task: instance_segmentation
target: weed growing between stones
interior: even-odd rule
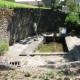
[[[26,71],[25,73],[25,77],[30,77],[31,75],[29,71]]]
[[[37,78],[37,74],[35,74],[34,73],[33,78]]]
[[[80,74],[76,75],[72,72],[70,73],[72,74],[68,75],[64,72],[66,71],[59,71],[61,72],[57,71],[52,71],[54,70],[46,71],[37,71],[39,70],[35,71],[37,70],[33,71],[35,70],[31,71],[27,71],[23,72],[14,70],[11,70],[7,71],[1,71],[0,73],[1,77],[0,75],[0,80],[19,80],[17,79],[22,80],[77,80],[78,79],[79,80],[80,78],[76,76],[80,76],[78,75]],[[75,76],[77,77],[74,77]]]
[[[7,51],[9,47],[9,45],[4,41],[0,41],[0,55],[4,55]]]

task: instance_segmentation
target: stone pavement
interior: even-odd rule
[[[34,52],[37,47],[43,40],[44,39],[42,35],[41,37],[40,34],[37,38],[36,36],[25,38],[27,39],[22,40],[18,43],[16,43],[13,45],[9,47],[9,50],[6,55],[5,53],[6,58],[7,57],[9,64],[11,62],[20,61],[21,62],[26,61],[27,57],[25,56],[19,56],[20,54],[25,55],[29,55],[29,54]]]
[[[44,37],[40,35],[38,37],[34,36],[26,38],[27,39],[22,40],[18,43],[13,44],[15,45],[10,46],[9,50],[5,56],[6,56],[10,64],[10,62],[20,61],[22,66],[26,61],[27,63],[27,59],[30,63],[31,62],[31,64],[34,64],[32,62],[35,62],[37,60],[33,60],[33,57],[32,59],[28,57],[31,57],[28,55],[33,54],[34,54],[34,53],[36,49],[37,49],[40,44],[43,44]],[[69,50],[69,52],[67,53],[68,52],[63,53],[61,52],[60,54],[69,54],[69,53],[74,55],[78,61],[79,59],[80,61],[80,54],[79,50],[80,46],[79,43],[80,45],[80,38],[75,36],[71,37],[73,36],[67,36],[66,38],[65,36],[66,43]],[[39,58],[39,61],[37,61],[37,64],[39,63],[43,65],[44,63],[41,62]],[[54,54],[58,54],[60,53],[56,53]],[[37,53],[35,53],[35,54],[39,54]],[[18,56],[21,55],[23,56]],[[40,54],[42,54],[41,52]],[[51,54],[53,54],[52,52]]]
[[[76,36],[67,36],[65,39],[69,52],[74,55],[77,60],[80,60],[80,38]]]

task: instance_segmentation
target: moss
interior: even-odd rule
[[[7,21],[11,21],[13,16],[14,16],[14,12],[13,9],[10,9],[6,8],[5,13],[5,17],[9,20]]]
[[[0,11],[0,25],[4,24],[3,23],[3,16],[9,20],[7,21],[11,21],[14,14],[14,13],[13,9],[11,9],[5,8],[4,10],[4,14],[1,8]]]

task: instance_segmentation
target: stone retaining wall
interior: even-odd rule
[[[28,9],[16,8],[14,9],[0,9],[0,39],[4,40],[10,44],[10,45],[22,39],[26,39],[25,38],[32,35],[33,33],[34,35],[33,24],[33,23],[36,19],[38,22],[38,19],[40,19],[38,25],[38,31],[37,31],[38,33],[47,32],[54,32],[55,30],[58,31],[58,28],[62,26],[62,27],[64,26],[64,22],[65,20],[66,14],[60,11],[48,10],[42,10],[40,11],[36,9],[35,10],[33,9]],[[41,14],[38,13],[40,12]],[[37,14],[36,16],[34,15]],[[37,16],[40,15],[42,16]],[[56,29],[55,27],[56,25]],[[49,17],[46,17],[47,16]]]
[[[4,40],[10,44],[10,45],[16,42],[17,41],[18,41],[32,35],[33,34],[33,30],[32,26],[33,22],[33,13],[31,9],[3,9],[5,10],[1,9],[0,10],[0,40]]]

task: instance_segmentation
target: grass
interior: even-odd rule
[[[0,53],[1,55],[4,54],[8,51],[9,47],[9,45],[4,41],[0,41]]]
[[[35,9],[39,8],[39,7],[38,6],[34,6],[23,4],[13,2],[1,0],[0,3],[0,8],[35,8]],[[49,9],[51,8],[41,7],[40,7],[42,9]]]
[[[53,42],[49,42],[51,43],[45,44],[38,50],[41,52],[63,52],[63,47],[61,43]]]

